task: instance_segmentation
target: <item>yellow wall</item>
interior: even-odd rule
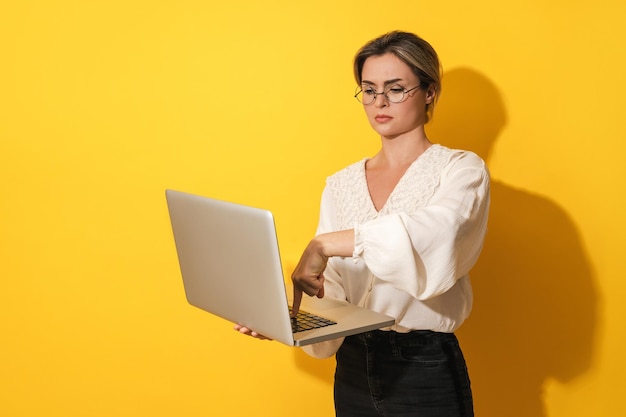
[[[315,228],[319,196],[326,176],[348,163],[375,152],[379,144],[352,95],[351,57],[362,42],[393,28],[415,31],[430,41],[440,53],[445,68],[444,93],[429,132],[433,141],[474,149],[488,160],[494,179],[492,221],[485,253],[475,270],[476,312],[460,333],[473,377],[477,415],[484,417],[623,416],[625,291],[624,234],[625,130],[623,120],[626,92],[624,52],[626,8],[622,0],[574,1],[557,0],[446,2],[426,1],[242,1],[21,1],[0,4],[0,416],[237,416],[331,416],[333,360],[317,361],[278,343],[255,341],[232,332],[230,324],[188,306],[184,299],[164,199],[164,188],[174,188],[269,208],[275,211],[286,269],[290,271]]]

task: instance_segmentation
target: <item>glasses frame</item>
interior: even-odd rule
[[[366,103],[359,99],[359,95],[364,92],[363,86],[357,86],[357,90],[354,96],[361,104],[366,105],[370,105],[375,103],[378,96],[383,95],[388,102],[396,104],[403,102],[406,98],[408,93],[414,90],[421,88],[421,85],[416,85],[418,86],[408,89],[404,88],[405,87],[397,86],[403,88],[403,93],[401,100],[395,101],[391,100],[387,94],[395,85],[386,88],[383,92],[377,92],[372,87],[373,98],[370,102]]]

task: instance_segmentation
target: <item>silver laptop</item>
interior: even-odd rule
[[[306,317],[291,318],[289,305],[292,295],[285,285],[273,215],[270,211],[166,189],[166,196],[175,243],[187,300],[192,305],[234,323],[238,323],[270,338],[291,346],[301,346],[390,326],[395,322],[391,317],[336,300],[304,296],[300,309]]]

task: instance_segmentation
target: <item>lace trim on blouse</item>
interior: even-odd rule
[[[328,188],[336,204],[338,224],[339,230],[351,229],[358,225],[381,216],[399,212],[411,213],[426,206],[440,184],[441,173],[454,151],[443,146],[434,144],[430,147],[411,164],[390,195],[380,211],[376,210],[370,196],[365,173],[366,158],[347,167],[328,178],[327,183]]]

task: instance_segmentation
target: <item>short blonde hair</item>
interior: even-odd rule
[[[442,71],[438,55],[432,46],[426,41],[413,33],[398,31],[392,31],[370,41],[360,48],[355,56],[353,68],[355,80],[359,86],[362,82],[362,69],[367,58],[392,53],[408,65],[411,70],[418,78],[421,88],[425,90],[432,88],[434,92],[434,97],[432,103],[426,107],[426,123],[432,118],[435,104],[441,92]]]

